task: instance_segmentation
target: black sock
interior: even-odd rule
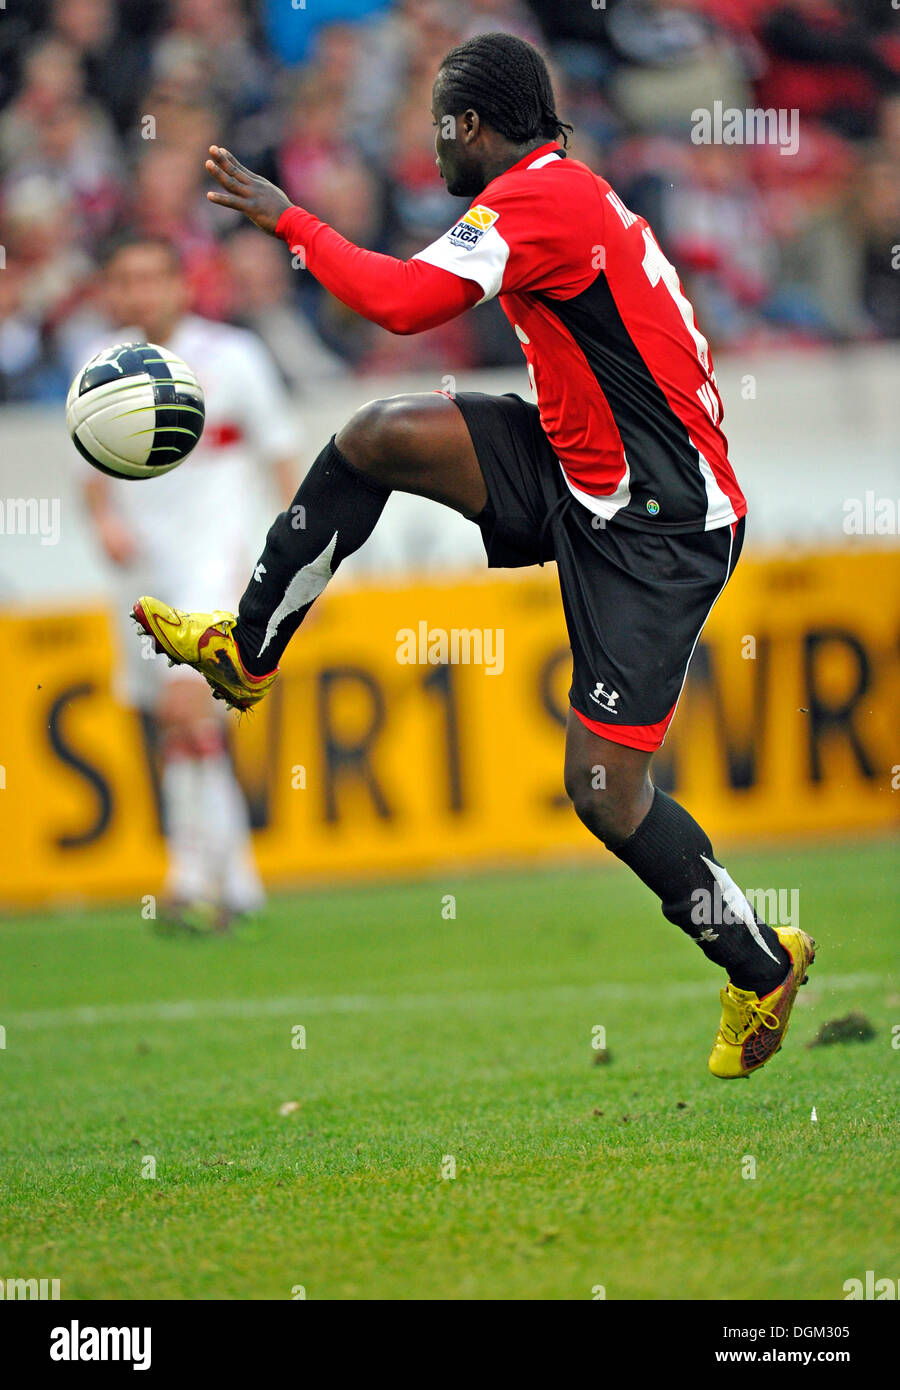
[[[345,458],[332,437],[310,468],[289,509],[278,516],[267,534],[266,545],[240,603],[234,635],[245,667],[253,675],[263,675],[273,670],[316,597],[324,588],[342,560],[359,548],[374,530],[391,490],[364,475]]]
[[[664,915],[694,939],[709,959],[725,968],[736,987],[764,994],[781,982],[790,967],[790,960],[772,928],[759,920],[749,903],[714,857],[709,839],[697,822],[673,799],[657,788],[648,814],[628,839],[610,849],[660,897]]]

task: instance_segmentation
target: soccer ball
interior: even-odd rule
[[[204,394],[192,370],[178,356],[164,348],[148,343],[127,343],[114,346],[95,355],[73,380],[66,401],[66,424],[75,447],[90,464],[110,476],[127,479],[151,478],[164,474],[182,462],[199,441],[205,422]]]

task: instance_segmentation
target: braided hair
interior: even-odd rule
[[[485,123],[516,145],[525,144],[539,137],[549,140],[561,139],[567,145],[567,132],[573,129],[557,116],[551,80],[544,60],[532,45],[510,34],[498,32],[476,36],[451,50],[440,64],[441,99],[447,113],[457,115],[470,108],[476,111]]]

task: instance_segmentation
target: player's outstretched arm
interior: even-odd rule
[[[241,212],[267,233],[281,237],[322,285],[351,309],[393,333],[418,333],[447,321],[479,301],[483,294],[477,283],[416,259],[408,262],[358,247],[302,208],[292,205],[286,194],[270,182],[246,169],[225,148],[213,146],[205,166],[220,187],[207,193],[208,200]]]
[[[221,189],[207,192],[209,201],[241,212],[266,233],[275,236],[275,228],[282,213],[293,205],[285,193],[267,180],[247,169],[228,151],[222,147],[210,146],[210,156],[205,165],[207,171],[215,178]]]

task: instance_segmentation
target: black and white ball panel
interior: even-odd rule
[[[119,344],[96,355],[73,380],[66,403],[67,426],[75,447],[89,463],[111,476],[132,479],[158,476],[177,466],[194,448],[202,433],[205,416],[203,391],[192,370],[176,354],[154,344]]]

